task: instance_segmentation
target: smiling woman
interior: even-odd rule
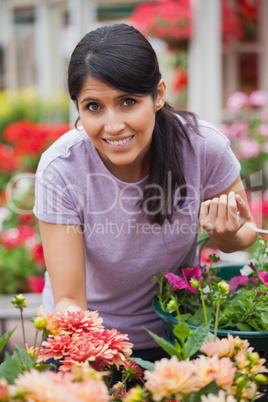
[[[227,138],[207,122],[202,121],[189,112],[175,112],[165,99],[165,83],[161,76],[156,55],[148,40],[136,29],[125,24],[100,27],[86,34],[74,49],[69,65],[68,76],[69,93],[79,112],[76,128],[66,133],[43,154],[36,175],[36,199],[34,211],[39,220],[47,270],[43,299],[46,312],[59,311],[65,312],[74,308],[98,310],[107,328],[116,328],[123,333],[128,333],[136,356],[153,361],[161,356],[157,345],[144,328],[161,335],[162,323],[153,311],[152,302],[156,285],[151,281],[152,275],[165,269],[176,274],[179,267],[186,264],[193,265],[197,263],[197,239],[199,228],[199,210],[202,225],[221,249],[230,251],[247,247],[255,241],[254,223],[249,210],[243,186],[239,176],[240,166],[231,149]]]

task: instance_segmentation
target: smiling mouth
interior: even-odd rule
[[[103,140],[110,144],[113,145],[119,146],[124,144],[130,141],[134,136],[134,135],[131,136],[122,140],[117,141],[115,140],[113,141],[106,139]]]

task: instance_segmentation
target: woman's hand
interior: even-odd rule
[[[203,230],[210,235],[220,249],[225,252],[230,252],[243,249],[251,245],[256,240],[257,236],[255,232],[252,229],[255,225],[248,205],[246,197],[243,190],[243,198],[232,190],[241,182],[237,181],[236,186],[230,186],[231,191],[227,193],[228,189],[225,193],[211,199],[205,201],[201,204],[200,215],[200,225]]]

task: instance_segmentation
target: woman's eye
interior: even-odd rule
[[[95,112],[99,110],[99,105],[95,103],[92,103],[88,105],[88,110],[94,112]]]
[[[128,107],[132,106],[136,103],[135,100],[131,99],[132,98],[128,98],[124,100],[123,105]]]

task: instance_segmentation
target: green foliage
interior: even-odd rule
[[[40,275],[40,267],[34,263],[33,258],[28,250],[25,246],[21,246],[14,248],[9,249],[0,244],[0,293],[19,293],[27,291],[26,284],[28,276]]]
[[[15,331],[16,327],[12,330],[11,330],[4,334],[2,336],[0,339],[0,351],[1,351],[8,341],[13,333]]]

